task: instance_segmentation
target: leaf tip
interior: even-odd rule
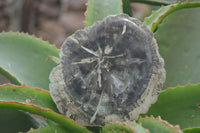
[[[52,59],[52,56],[50,56],[44,61],[47,62]]]
[[[196,104],[196,108],[200,109],[200,104]]]
[[[154,27],[156,23],[154,22],[152,25],[152,27]]]
[[[169,90],[173,87],[169,87],[165,90]]]
[[[29,87],[27,84],[24,83],[20,86],[23,87],[27,87],[25,88]]]
[[[180,87],[179,83],[176,87]]]
[[[56,44],[52,44],[52,47],[53,45],[56,49],[57,47],[57,45]],[[48,40],[46,41],[49,43],[50,43]]]
[[[175,125],[175,126],[170,124],[168,121],[162,119],[161,116],[159,116],[156,118],[151,115],[150,117],[146,116],[144,116],[146,117],[141,119],[146,120],[144,119],[149,120],[162,124],[163,124],[167,127],[168,127],[173,130],[174,130],[178,133],[182,133],[182,132],[179,125]],[[143,125],[143,122],[142,123]]]
[[[87,17],[88,7],[89,0],[88,1],[88,2],[85,3],[86,7],[86,11],[84,12],[85,20],[83,22],[84,25],[87,26],[86,21],[87,23]]]
[[[42,35],[41,37],[38,38],[42,40],[43,40],[43,39]]]

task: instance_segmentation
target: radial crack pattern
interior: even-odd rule
[[[159,54],[157,45],[152,33],[149,28],[140,21],[123,14],[119,15],[114,15],[106,17],[103,21],[99,21],[93,25],[77,31],[67,39],[62,46],[60,56],[61,63],[53,70],[50,79],[50,88],[51,94],[59,110],[68,117],[74,120],[78,123],[85,126],[102,126],[106,123],[113,121],[117,121],[136,120],[140,113],[145,113],[151,104],[155,102],[161,90],[165,77],[164,63]]]

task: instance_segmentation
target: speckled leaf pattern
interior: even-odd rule
[[[114,15],[122,13],[122,1],[120,0],[89,0],[88,3],[88,5],[86,13],[86,18],[85,25],[88,26],[92,25],[95,22],[99,20],[103,20],[106,16],[110,15]]]
[[[28,84],[29,86],[34,87],[39,87],[44,89],[48,89],[49,83],[48,77],[51,70],[51,69],[57,64],[52,61],[45,62],[46,59],[50,56],[54,56],[58,57],[59,50],[54,46],[50,45],[49,43],[30,35],[21,33],[1,33],[0,36],[0,67],[1,67],[6,71],[15,77],[19,82]]]
[[[162,119],[166,120],[173,125],[180,125],[180,128],[183,129],[188,128],[195,127],[200,125],[200,84],[194,85],[189,84],[185,86],[180,86],[162,91],[158,98],[157,102],[151,106],[147,114],[148,115],[152,115],[156,117],[160,115]]]

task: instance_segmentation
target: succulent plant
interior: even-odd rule
[[[154,118],[153,116],[149,117],[146,116],[145,118],[140,118],[138,121],[138,123],[134,122],[126,121],[128,122],[117,122],[108,124],[103,128],[102,133],[183,133],[178,125],[174,126],[170,124],[166,121],[162,120],[161,117]]]
[[[4,32],[0,33],[0,74],[10,79],[12,84],[8,84],[0,85],[0,132],[11,133],[19,132],[42,133],[58,132],[63,133],[153,133],[196,133],[200,132],[200,117],[199,113],[200,105],[200,84],[198,84],[200,79],[199,44],[200,2],[178,2],[174,0],[140,0],[139,2],[150,4],[165,5],[145,19],[143,23],[122,13],[130,14],[130,2],[138,2],[138,0],[89,0],[86,15],[86,28],[75,32],[72,36],[68,37],[60,50],[51,45],[47,42],[30,35],[22,33]],[[166,81],[162,87],[165,77],[164,62],[165,60],[166,77]],[[49,90],[49,74],[51,82]],[[41,118],[32,114],[43,116]],[[60,59],[57,57],[60,51]],[[159,56],[162,55],[163,59]]]

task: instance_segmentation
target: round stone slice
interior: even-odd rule
[[[135,120],[138,118],[139,114],[147,112],[151,104],[155,103],[165,80],[165,75],[164,62],[159,54],[157,45],[152,33],[148,27],[148,26],[139,21],[124,14],[107,16],[103,21],[99,21],[93,24],[93,25],[77,31],[72,35],[66,39],[61,48],[60,55],[60,64],[51,71],[50,78],[50,93],[58,108],[61,113],[74,120],[79,124],[86,126],[103,126],[106,122],[117,121]]]

